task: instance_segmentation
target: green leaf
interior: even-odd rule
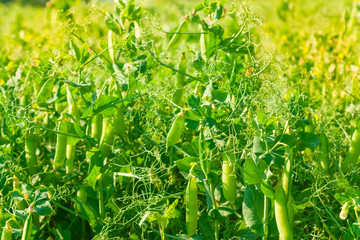
[[[243,169],[245,180],[251,185],[255,184],[259,184],[263,182],[263,179],[264,171],[266,168],[266,163],[264,163],[264,161],[259,159],[259,162],[262,164],[259,164],[260,168],[259,170],[258,167],[252,158],[247,158],[245,161],[244,167]]]
[[[192,173],[200,180],[205,178],[205,176],[203,172],[199,163],[199,159],[196,157],[187,157],[176,161],[176,164],[181,173],[184,177],[184,178],[188,178],[191,169],[192,167]],[[194,167],[192,166],[195,164],[196,164]]]
[[[267,118],[267,117],[263,109],[259,109],[257,113],[257,122],[262,125],[265,126],[266,126]]]
[[[98,177],[101,173],[100,174],[101,167],[95,165],[92,169],[90,173],[85,180],[87,181],[88,185],[92,187],[94,191],[97,191],[96,182],[97,184]]]
[[[41,200],[37,201],[33,211],[40,215],[42,215],[42,216],[51,214],[53,211],[53,210],[49,201],[45,200]]]
[[[41,104],[45,103],[46,100],[52,95],[52,91],[54,86],[55,80],[54,78],[49,78],[43,85],[40,90],[38,94],[36,102],[39,104]]]
[[[302,143],[305,147],[310,147],[308,148],[315,149],[320,143],[320,138],[316,135],[312,133],[304,132],[300,134],[300,139]]]
[[[245,190],[243,205],[243,214],[246,224],[249,228],[257,233],[261,236],[265,235],[264,234],[263,224],[262,220],[263,218],[264,200],[264,196],[252,186],[247,186]]]

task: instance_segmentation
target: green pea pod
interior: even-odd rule
[[[169,147],[177,143],[181,136],[183,132],[185,125],[185,117],[183,112],[181,112],[181,113],[177,115],[176,119],[175,119],[169,132],[167,138],[166,147]]]
[[[206,37],[205,35],[207,34],[200,34],[200,49],[202,57],[206,60],[206,41],[205,37]],[[203,29],[201,25],[200,26],[200,30],[202,31]]]
[[[183,40],[185,38],[185,34],[182,33],[185,33],[187,31],[188,27],[188,20],[186,16],[183,22],[182,22],[178,28],[175,33],[172,37],[167,47],[167,49],[172,48],[177,48]]]
[[[233,163],[228,159],[226,155],[223,157],[222,174],[222,188],[225,199],[230,202],[234,204],[235,203],[236,195],[236,176],[234,167],[235,167]]]
[[[183,100],[184,92],[184,88],[177,88],[174,92],[172,96],[172,100],[175,104],[179,106],[183,106],[184,104],[184,98]]]
[[[103,121],[102,115],[98,114],[92,118],[91,129],[91,137],[99,141],[101,140],[102,131]]]
[[[24,228],[23,231],[21,240],[31,240],[32,229],[33,227],[32,217],[32,213],[29,213],[29,214],[25,222]]]
[[[108,157],[110,154],[114,139],[115,135],[114,129],[111,120],[110,116],[109,118],[104,118],[103,121],[103,131],[100,143],[100,149],[103,154],[104,157]]]
[[[345,173],[347,173],[352,170],[355,165],[357,164],[360,153],[360,124],[358,124],[357,128],[354,133],[352,137],[352,141],[351,142],[348,154],[344,160],[341,164],[341,170]]]
[[[68,144],[66,148],[66,161],[65,165],[66,169],[66,172],[69,173],[73,171],[73,166],[75,158],[76,149],[76,145],[72,145]]]
[[[66,152],[67,140],[67,136],[63,134],[57,134],[57,139],[55,152],[54,163],[54,169],[58,168],[63,166],[66,158]],[[57,130],[58,132],[67,133],[67,124],[65,120],[66,119],[61,119]]]
[[[32,175],[36,173],[37,158],[36,157],[36,150],[34,140],[34,135],[28,132],[27,131],[25,138],[25,156],[29,174]]]
[[[320,146],[319,157],[320,163],[322,167],[325,171],[328,171],[329,169],[329,164],[328,147],[328,140],[324,132],[323,131],[320,135]]]
[[[194,235],[196,233],[198,222],[198,213],[197,192],[197,188],[196,179],[193,177],[191,177],[188,183],[186,190],[186,225],[187,235],[190,236]]]
[[[186,77],[185,75],[181,73],[177,73],[176,86],[178,88],[183,88],[185,87],[185,83]],[[186,60],[185,53],[183,53],[181,57],[180,64],[179,62],[178,70],[184,73],[186,73]]]
[[[293,238],[293,233],[289,218],[287,206],[287,200],[284,189],[283,189],[282,185],[278,185],[275,189],[275,217],[278,229],[280,236],[280,240],[292,240]]]
[[[116,111],[114,117],[114,124],[113,124],[115,132],[120,136],[124,138],[126,134],[125,131],[125,118],[124,120],[125,114],[125,107],[123,103],[121,103],[121,104]]]

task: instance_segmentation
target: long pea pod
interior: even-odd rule
[[[67,143],[66,152],[66,161],[65,165],[66,169],[66,172],[69,173],[73,171],[73,166],[75,158],[76,146],[76,144],[71,144]],[[73,116],[74,117],[76,122],[78,122],[80,118],[76,105],[74,98],[68,86],[66,87],[67,93],[67,98],[69,109],[69,114]]]
[[[97,114],[92,118],[91,125],[91,137],[95,139],[99,142],[100,142],[102,133],[103,119],[102,115],[101,114]]]
[[[175,104],[179,106],[183,106],[184,104],[184,95],[185,89],[184,91],[186,77],[185,75],[181,73],[177,73],[177,77],[175,87],[176,85],[176,88],[172,96],[172,100]],[[179,71],[186,73],[186,60],[185,53],[183,53],[178,67]]]
[[[358,163],[358,159],[360,154],[360,124],[358,123],[355,131],[353,134],[348,153],[346,157],[341,164],[341,169],[343,173],[347,173],[352,170],[354,166]]]
[[[197,192],[197,187],[196,180],[194,177],[190,177],[186,190],[186,227],[187,235],[190,236],[194,235],[196,233],[198,222],[198,213]]]
[[[225,199],[230,202],[234,204],[235,203],[236,195],[236,181],[235,166],[228,157],[229,156],[224,155],[223,157],[222,172],[222,188]]]
[[[330,170],[329,169],[329,162],[328,145],[328,140],[326,134],[323,132],[321,132],[320,135],[320,143],[319,150],[320,148],[319,155],[319,159],[321,167],[326,171]]]
[[[63,166],[66,158],[67,137],[66,135],[58,133],[57,135],[57,139],[55,152],[54,163],[54,169],[58,168]],[[59,123],[57,130],[59,132],[63,133],[67,133],[67,124],[65,119],[63,118],[62,118]]]
[[[293,233],[291,224],[289,220],[289,218],[287,206],[287,200],[285,192],[281,184],[279,184],[275,189],[275,217],[277,226],[280,236],[280,240],[292,240],[293,238]]]
[[[183,111],[176,116],[176,117],[168,134],[166,143],[166,147],[169,147],[177,143],[181,136],[183,132],[185,125],[185,117]]]
[[[30,212],[25,222],[25,225],[24,226],[21,240],[31,240],[31,237],[33,225],[32,218],[32,213]]]
[[[187,15],[184,19],[184,20],[177,29],[173,36],[172,37],[167,47],[167,49],[173,48],[177,48],[183,40],[185,38],[185,34],[183,34],[187,31],[188,27],[188,20]]]
[[[113,143],[115,136],[115,134],[111,119],[111,117],[109,117],[103,119],[103,130],[100,143],[100,149],[102,153],[104,158],[108,157],[110,154]]]
[[[36,156],[36,149],[34,141],[34,135],[28,131],[25,136],[25,156],[28,169],[28,173],[31,175],[35,174],[36,172],[37,159]]]

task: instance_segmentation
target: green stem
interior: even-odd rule
[[[265,194],[264,197],[264,217],[263,221],[264,235],[262,238],[262,240],[267,240],[268,234],[268,216],[269,210],[268,212],[269,208],[269,200],[266,196]]]
[[[105,215],[105,206],[104,202],[103,185],[102,178],[101,175],[99,179],[98,178],[98,183],[99,199],[99,212],[101,219],[104,219]]]

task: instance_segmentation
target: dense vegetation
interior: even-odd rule
[[[0,5],[0,214],[1,240],[20,239],[191,239],[217,240],[224,239],[360,239],[360,220],[358,214],[360,204],[359,175],[360,136],[359,107],[359,38],[360,8],[356,1],[291,1],[279,0],[246,2],[238,1],[136,1],[92,2],[69,0],[51,0],[44,6],[23,5],[19,2]]]

